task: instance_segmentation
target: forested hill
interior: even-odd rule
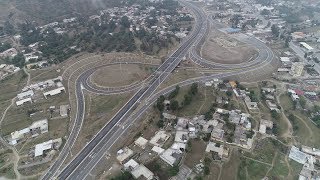
[[[35,21],[41,24],[45,24],[56,20],[60,20],[74,15],[91,15],[97,12],[97,10],[115,6],[119,6],[124,1],[118,0],[0,0],[0,25],[9,20],[13,24],[21,23],[27,20],[30,21]]]

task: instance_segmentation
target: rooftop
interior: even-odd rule
[[[148,180],[152,180],[154,176],[154,175],[149,169],[144,166],[145,165],[140,164],[140,165],[136,167],[132,172],[131,170],[131,174],[135,177],[133,178],[137,179],[142,176]]]
[[[117,160],[121,163],[131,156],[133,153],[133,151],[127,147],[126,147],[122,149],[120,149],[117,153]]]
[[[138,137],[140,138],[136,139],[134,143],[136,143],[134,144],[142,148],[143,150],[145,148],[148,142],[148,140],[142,137]]]

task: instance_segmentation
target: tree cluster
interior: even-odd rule
[[[1,44],[0,42],[0,52],[2,52],[11,48],[13,47],[8,43],[5,43]]]
[[[192,101],[192,99],[198,92],[198,85],[197,83],[193,83],[190,88],[190,89],[186,95],[185,94],[184,99],[182,103],[183,106],[189,105]]]

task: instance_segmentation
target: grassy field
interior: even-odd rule
[[[228,180],[233,180],[237,178],[238,170],[240,163],[240,153],[236,149],[231,153],[230,154],[230,160],[227,162],[223,164],[222,169],[223,167],[221,174],[221,179],[223,176],[223,179]]]
[[[1,168],[0,171],[0,177],[5,177],[7,179],[15,179],[16,177],[15,173],[13,169],[13,164],[6,166]]]
[[[49,130],[49,132],[41,135],[35,138],[33,138],[24,142],[17,146],[17,150],[19,150],[19,153],[22,154],[28,153],[30,150],[32,148],[37,144],[53,139],[62,138],[67,134],[67,128],[68,128],[67,124],[69,123],[69,119],[68,118],[64,118],[62,119],[53,119],[48,121],[49,125],[48,124]]]
[[[298,162],[291,160],[289,160],[289,164],[291,169],[291,174],[293,179],[298,179],[300,172],[303,166],[303,165],[298,163]]]
[[[33,82],[37,82],[46,80],[55,78],[61,75],[63,73],[59,72],[59,66],[55,66],[48,68],[44,69],[34,70],[29,71],[31,77],[31,81]]]
[[[319,128],[312,123],[307,116],[299,111],[294,109],[293,103],[291,99],[287,94],[284,94],[280,96],[280,101],[285,113],[288,118],[290,114],[294,114],[295,118],[294,122],[290,122],[294,125],[294,123],[297,128],[294,129],[294,131],[295,139],[302,144],[305,145],[313,147],[320,148],[320,143],[318,138],[320,135],[320,128]]]
[[[254,148],[252,153],[245,153],[244,155],[248,157],[252,158],[256,160],[271,164],[273,159],[275,155],[275,152],[276,148],[274,144],[270,141],[268,140],[264,140],[259,142],[258,143]]]
[[[296,137],[303,145],[312,146],[310,147],[320,148],[320,143],[319,139],[320,135],[320,128],[319,128],[312,123],[311,120],[309,120],[307,116],[297,111],[293,112],[293,113],[296,117],[297,120],[295,121],[297,122],[299,127],[297,132],[296,133]]]
[[[294,105],[291,98],[287,95],[289,94],[282,94],[280,97],[280,102],[283,108],[284,112],[288,112],[289,111],[294,110]]]
[[[204,141],[200,140],[191,140],[191,151],[186,154],[186,157],[184,163],[186,165],[190,168],[192,169],[196,164],[199,164],[201,159],[204,158],[205,151],[206,147],[206,143]]]
[[[0,81],[1,84],[0,89],[1,96],[0,97],[0,103],[8,101],[15,97],[16,95],[26,83],[27,78],[26,74],[22,71],[19,72],[13,75],[9,76],[5,78]]]
[[[185,116],[191,116],[203,114],[208,111],[211,106],[215,100],[215,96],[212,88],[210,87],[206,87],[199,85],[198,88],[198,93],[193,97],[192,102],[188,105],[184,106],[183,108],[179,110],[177,114],[182,117]],[[188,92],[190,88],[190,86],[181,88],[180,89],[179,93],[175,99],[176,100],[181,104],[183,102],[184,98],[184,97]]]
[[[255,161],[249,159],[241,158],[241,162],[239,166],[240,167],[238,175],[239,180],[251,179],[254,180],[262,179],[266,174],[267,173],[270,166],[263,164],[259,162]]]
[[[268,172],[268,176],[275,177],[283,179],[287,179],[286,178],[289,172],[289,168],[286,162],[285,163],[285,158],[283,154],[278,153],[275,158],[275,162],[273,167],[269,173]]]
[[[6,135],[15,130],[21,129],[24,128],[29,125],[33,122],[45,118],[49,119],[51,115],[47,111],[50,106],[56,106],[56,108],[59,108],[59,106],[64,104],[68,104],[68,95],[67,93],[63,93],[47,99],[43,97],[42,97],[35,102],[31,104],[27,104],[20,107],[15,106],[14,104],[7,112],[7,114],[1,126],[2,130],[2,134]],[[28,111],[34,109],[35,109],[39,111],[37,116],[31,117],[29,117]]]
[[[288,126],[286,122],[285,121],[284,117],[281,116],[281,114],[279,119],[273,119],[271,116],[270,109],[264,104],[266,103],[259,103],[258,106],[260,110],[261,114],[261,117],[262,119],[271,120],[277,125],[278,131],[279,136],[280,136],[286,132],[288,128]]]

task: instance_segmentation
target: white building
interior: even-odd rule
[[[27,98],[25,99],[21,99],[23,100],[16,101],[16,105],[19,106],[25,104],[23,103],[31,102],[32,104],[32,99],[31,98]]]
[[[153,173],[147,168],[142,164],[137,163],[135,160],[131,159],[126,163],[124,165],[124,169],[130,172],[135,179],[140,179],[142,176],[142,179],[151,180],[154,178],[154,173]]]
[[[60,116],[65,117],[69,116],[68,115],[68,113],[70,106],[69,105],[61,105],[60,108]]]
[[[162,131],[158,131],[155,135],[155,136],[150,139],[149,143],[155,146],[159,146],[161,147],[166,141],[169,137],[166,133],[167,132],[160,130]]]
[[[53,96],[61,93],[65,91],[65,88],[64,87],[60,87],[58,88],[53,90],[47,91],[49,92],[45,92],[42,94],[46,97],[44,98],[47,98],[47,96]]]
[[[299,150],[300,149],[294,146],[292,146],[289,154],[289,158],[301,164],[304,164],[308,162],[309,163],[313,162],[313,158],[312,156],[305,153]]]
[[[300,42],[300,46],[304,48],[307,52],[313,52],[314,48],[312,47],[308,44],[304,42]]]
[[[34,137],[35,136],[39,135],[38,132],[42,134],[48,132],[48,121],[47,119],[43,119],[43,120],[33,122],[29,127],[30,131],[32,131]]]
[[[121,164],[127,159],[133,155],[133,151],[129,148],[127,147],[124,148],[117,151],[117,157],[116,157],[117,159]]]
[[[132,171],[131,172],[131,173],[135,179],[139,179],[141,176],[145,178],[144,179],[148,180],[152,180],[154,178],[154,174],[147,168],[142,164],[141,164]]]
[[[217,154],[221,157],[223,156],[224,148],[223,150],[223,145],[217,146],[216,143],[212,142],[209,142],[207,146],[205,151],[208,152],[214,152],[219,153]]]
[[[33,90],[30,90],[17,94],[17,98],[20,100],[27,98],[32,97],[34,94]]]
[[[165,150],[163,148],[156,146],[154,146],[151,150],[158,154],[158,155],[162,154]]]
[[[139,138],[135,140],[134,144],[142,148],[142,149],[146,149],[145,148],[148,142],[148,140],[142,137],[139,137]]]
[[[62,139],[60,138],[52,140],[51,140],[35,145],[34,157],[42,156],[43,155],[45,151],[49,150],[54,149],[54,144],[57,143],[61,143],[62,141]]]
[[[39,135],[39,134],[43,134],[47,132],[48,132],[48,121],[47,119],[43,119],[43,120],[33,122],[29,127],[24,128],[24,129],[12,132],[11,135],[10,144],[15,145],[20,140],[29,135],[31,135],[31,137],[35,137]]]

